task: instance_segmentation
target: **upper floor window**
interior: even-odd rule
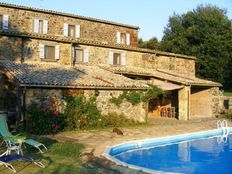
[[[126,56],[124,52],[123,53],[117,52],[111,52],[110,50],[109,55],[109,64],[112,65],[126,65]]]
[[[45,34],[49,33],[48,32],[48,21],[47,20],[35,19],[34,20],[34,33]]]
[[[89,50],[86,48],[74,47],[73,63],[73,64],[80,63],[88,63],[89,61]]]
[[[59,45],[47,45],[40,43],[39,46],[39,56],[41,59],[52,60],[58,60],[59,58],[59,54],[60,50],[59,49]]]
[[[123,44],[130,45],[130,34],[129,33],[125,33],[117,32],[116,35],[117,39],[117,43],[119,44]]]
[[[63,32],[64,30],[64,36],[66,36],[80,38],[80,25],[70,25],[66,23],[64,23],[64,27]]]
[[[5,15],[0,15],[0,30],[7,30],[9,25],[8,22],[9,24],[8,19],[8,15],[7,15],[3,14]]]

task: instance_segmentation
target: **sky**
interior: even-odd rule
[[[52,10],[69,13],[85,16],[108,20],[125,24],[135,25],[140,27],[139,36],[142,40],[147,40],[153,37],[157,37],[160,41],[162,38],[164,29],[168,22],[169,17],[173,15],[174,13],[178,14],[182,14],[194,9],[200,4],[204,5],[208,4],[215,5],[219,7],[227,10],[227,16],[232,20],[232,0],[0,0],[0,2],[10,3],[20,5]]]

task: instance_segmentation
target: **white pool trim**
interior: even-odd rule
[[[152,174],[178,174],[178,173],[159,171],[150,169],[129,164],[125,162],[123,162],[115,158],[114,156],[110,155],[110,152],[114,149],[118,149],[131,145],[129,146],[134,146],[138,148],[144,149],[145,148],[149,148],[161,146],[179,143],[180,142],[192,141],[197,139],[210,138],[215,137],[223,133],[223,129],[212,129],[214,130],[202,131],[198,132],[175,135],[162,137],[145,139],[141,140],[135,140],[122,143],[109,147],[106,150],[102,155],[117,165],[126,167],[132,169],[141,171]],[[147,144],[152,142],[155,143],[160,143],[156,145],[151,145],[150,146]],[[229,133],[232,134],[232,127],[228,127]],[[147,147],[142,147],[144,145],[148,145]],[[141,145],[141,147],[136,146]],[[120,152],[118,154],[122,153],[124,152]],[[170,142],[167,141],[170,140]],[[127,150],[128,151],[131,149]]]

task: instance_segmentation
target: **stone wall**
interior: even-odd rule
[[[216,116],[227,113],[232,112],[232,97],[226,96],[220,95],[222,96],[218,95],[220,96],[214,96],[212,100],[212,109],[214,116]]]
[[[135,47],[138,45],[138,30],[133,28],[105,23],[97,21],[83,19],[76,17],[70,17],[62,15],[52,14],[43,12],[39,12],[31,10],[20,9],[8,7],[4,7],[0,6],[0,14],[9,14],[9,24],[10,22],[9,29],[11,31],[16,31],[28,33],[33,33],[33,29],[34,17],[43,20],[48,20],[48,35],[53,36],[63,36],[63,27],[65,22],[71,25],[80,25],[80,38],[86,40],[96,41],[101,42],[107,44],[117,44],[116,32],[126,33],[130,33],[131,39],[131,45]]]
[[[212,96],[213,98],[212,92],[210,88],[194,87],[191,88],[190,105],[190,112],[191,118],[202,118],[211,117],[213,116],[212,111],[212,106],[211,108],[212,102]]]
[[[142,52],[123,50],[107,48],[103,47],[83,45],[75,45],[81,48],[89,50],[89,64],[108,64],[109,60],[109,52],[118,52],[126,54],[126,65],[129,66],[142,67],[144,68],[164,70],[165,72],[178,73],[184,76],[195,76],[195,61],[191,59],[179,58],[168,56],[163,56]],[[49,41],[38,39],[23,39],[15,37],[10,37],[2,36],[0,39],[1,46],[0,47],[1,52],[0,53],[0,58],[4,59],[21,61],[21,57],[25,61],[46,61],[39,58],[39,44],[41,43],[45,45],[60,45],[60,60],[53,60],[60,64],[67,65],[71,65],[72,55],[72,45],[68,43]]]
[[[109,90],[101,90],[99,91],[99,95],[97,98],[97,106],[101,111],[103,115],[107,115],[109,113],[115,112],[118,114],[122,114],[129,118],[137,121],[144,122],[146,121],[146,110],[143,103],[137,104],[138,105],[133,105],[130,103],[124,100],[123,103],[118,106],[111,102],[110,103],[111,96],[118,97],[121,93],[122,95],[122,91],[118,90],[111,91]]]
[[[20,61],[21,57],[21,51],[22,39],[14,37],[12,37],[0,36],[0,59],[6,59],[14,61]]]
[[[41,104],[46,107],[50,107],[50,109],[55,109],[63,113],[67,103],[66,102],[64,96],[64,94],[68,92],[71,95],[79,95],[80,93],[84,94],[87,98],[91,96],[96,94],[96,90],[69,90],[49,89],[27,89],[26,96],[26,105],[28,106],[33,102],[40,104]],[[123,92],[119,90],[115,91],[107,90],[99,90],[96,102],[98,108],[101,112],[101,114],[106,115],[109,113],[115,112],[115,113],[124,115],[128,118],[143,122],[146,118],[146,112],[144,106],[143,108],[143,104],[139,104],[134,106],[130,103],[126,101],[123,102],[119,107],[109,101],[111,99],[111,95],[116,96],[120,95]]]

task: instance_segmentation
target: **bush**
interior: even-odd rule
[[[97,108],[96,103],[96,96],[91,96],[88,101],[83,94],[78,96],[66,96],[67,104],[65,111],[65,115],[67,119],[67,121],[68,129],[72,130],[75,129],[79,129],[79,130],[92,128],[96,127],[97,121],[100,117],[100,112]]]
[[[33,103],[28,107],[27,112],[26,123],[26,127],[25,127],[27,132],[39,135],[49,134],[53,134],[58,132],[64,129],[66,122],[64,115],[55,110],[46,108],[37,104]]]
[[[136,121],[135,121],[131,119],[126,118],[125,115],[122,114],[120,115],[114,112],[113,112],[106,115],[101,116],[101,121],[100,125],[102,128],[107,127],[116,127],[127,126],[131,125],[136,124]]]

